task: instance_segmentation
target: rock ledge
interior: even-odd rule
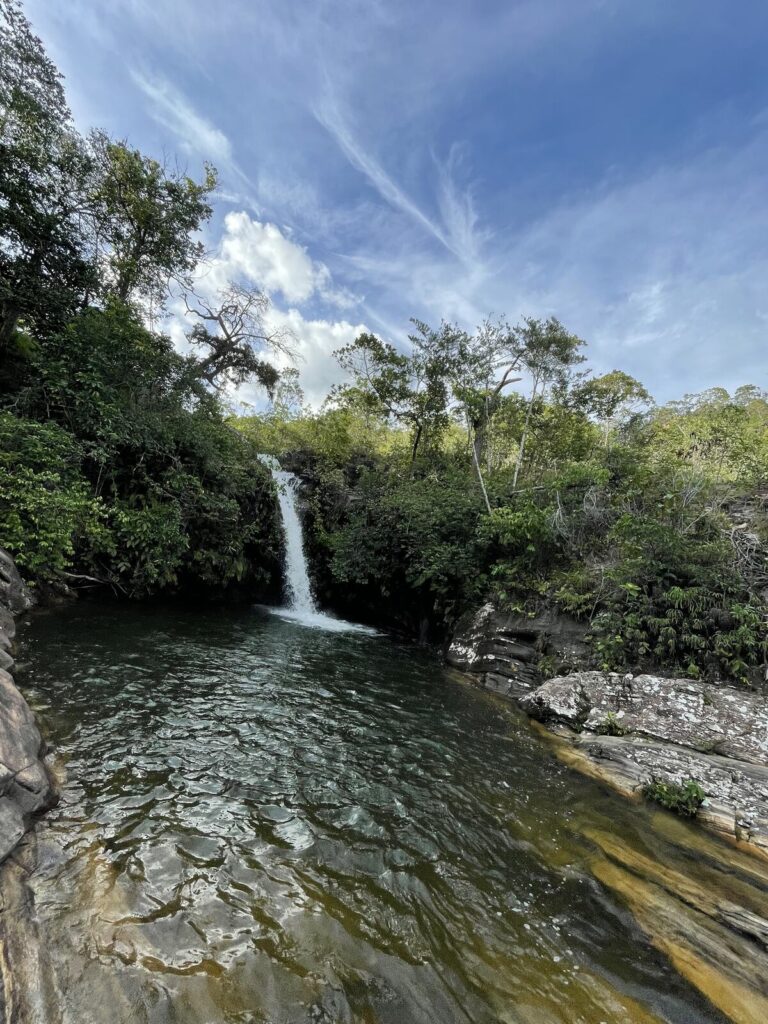
[[[583,637],[570,619],[504,617],[488,605],[462,620],[446,655],[449,664],[470,674],[477,683],[514,700],[524,711],[558,738],[558,755],[573,767],[612,786],[626,796],[639,798],[643,787],[653,779],[677,782],[695,778],[707,796],[696,820],[751,853],[768,859],[768,696],[744,688],[643,674],[636,675],[591,671],[570,671],[583,649]],[[536,662],[546,653],[562,674],[542,682]]]

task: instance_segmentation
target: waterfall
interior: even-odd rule
[[[312,594],[303,544],[303,531],[297,507],[297,502],[300,483],[295,475],[281,469],[274,458],[267,463],[277,485],[278,497],[285,543],[285,565],[288,606],[291,611],[311,615],[317,614],[317,610]]]
[[[303,531],[298,509],[300,481],[295,475],[282,469],[277,459],[267,455],[260,455],[260,459],[269,469],[276,484],[285,545],[286,607],[274,610],[282,617],[298,621],[302,624],[335,631],[376,632],[365,627],[349,623],[319,611],[313,598],[303,541]]]

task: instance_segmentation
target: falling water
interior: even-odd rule
[[[285,542],[285,563],[288,606],[291,611],[301,614],[315,615],[317,610],[312,594],[303,544],[303,531],[297,508],[299,481],[295,475],[281,469],[276,459],[263,456],[263,461],[267,464],[277,485],[278,498]]]
[[[269,469],[276,483],[285,544],[285,573],[287,606],[276,610],[281,617],[293,619],[303,624],[330,630],[346,631],[375,632],[362,626],[352,624],[320,612],[313,597],[304,548],[302,526],[297,506],[300,482],[295,475],[282,469],[277,459],[272,456],[263,455],[259,458]]]

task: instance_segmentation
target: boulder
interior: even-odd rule
[[[22,579],[10,554],[0,547],[0,604],[13,615],[23,614],[35,605],[35,599]]]
[[[32,711],[7,672],[0,670],[0,796],[12,798],[26,817],[51,806],[54,796],[52,785],[43,761],[44,745]]]
[[[14,667],[13,640],[15,633],[14,614],[25,612],[33,606],[34,600],[7,552],[0,548],[0,863],[14,851],[32,822],[34,816],[52,805],[56,798],[56,793],[44,761],[44,745],[33,713],[8,672]]]
[[[520,705],[532,717],[544,722],[555,722],[590,732],[623,732],[759,765],[768,765],[768,700],[760,693],[722,684],[704,684],[696,680],[667,678],[648,674],[637,675],[600,672],[578,672],[549,680],[532,693],[521,698]]]

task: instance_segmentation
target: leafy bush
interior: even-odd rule
[[[189,583],[218,587],[244,582],[267,589],[279,572],[277,516],[270,475],[258,460],[256,446],[226,422],[218,399],[201,384],[194,367],[174,351],[168,339],[147,330],[134,310],[112,299],[101,309],[86,309],[61,332],[45,338],[30,351],[27,378],[15,401],[31,417],[50,420],[45,424],[4,414],[5,424],[26,424],[11,437],[7,427],[0,471],[13,476],[1,490],[0,542],[12,549],[31,576],[51,576],[71,568],[109,584],[118,592],[135,598]]]
[[[648,799],[682,816],[695,817],[705,799],[705,793],[701,786],[696,780],[688,779],[679,784],[654,777],[651,781],[643,787],[643,795]]]
[[[357,493],[360,499],[351,506],[343,522],[330,538],[332,551],[331,568],[336,581],[361,587],[388,609],[393,618],[415,625],[426,622],[444,628],[467,604],[479,599],[484,589],[481,548],[477,534],[481,511],[479,498],[464,474],[446,474],[439,477],[410,478],[393,480],[385,475],[369,474],[364,478]]]
[[[79,543],[96,541],[105,535],[105,517],[103,504],[95,498],[80,471],[80,450],[75,438],[53,424],[42,424],[18,418],[8,413],[0,413],[0,545],[7,548],[27,575],[47,580],[70,567],[75,548]]]
[[[623,514],[608,539],[614,546],[616,561],[606,574],[608,586],[602,602],[602,610],[593,621],[594,644],[603,668],[614,669],[629,665],[663,664],[694,677],[721,674],[746,680],[751,668],[761,663],[767,647],[764,613],[735,567],[733,554],[714,515],[703,509],[691,528],[681,528],[668,513],[675,499],[669,496],[654,515]]]

